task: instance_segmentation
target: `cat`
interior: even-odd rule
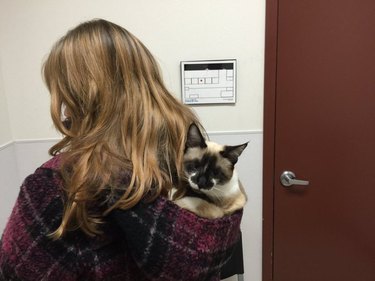
[[[210,141],[206,141],[200,131],[196,124],[192,123],[189,127],[185,146],[183,164],[184,175],[182,186],[176,191],[172,198],[177,205],[192,212],[201,217],[212,219],[219,218],[243,208],[247,200],[247,196],[238,178],[237,172],[234,166],[237,162],[238,158],[246,147],[248,143],[235,146],[221,145]]]

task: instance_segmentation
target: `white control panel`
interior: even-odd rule
[[[192,105],[197,104],[232,104],[236,102],[236,62],[235,58],[230,60],[219,60],[197,61],[185,61],[181,62],[182,99],[183,103]]]

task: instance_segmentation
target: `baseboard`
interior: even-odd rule
[[[43,139],[23,139],[15,140],[14,143],[19,144],[25,144],[42,143],[55,143],[61,140],[60,138],[47,138]]]
[[[5,143],[1,145],[0,146],[0,151],[4,150],[13,145],[15,143],[12,141],[10,141]]]

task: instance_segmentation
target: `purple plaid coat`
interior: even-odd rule
[[[46,236],[57,228],[61,220],[63,208],[63,193],[59,171],[59,160],[56,156],[36,170],[34,174],[27,177],[21,187],[19,195],[0,242],[0,280],[30,280],[34,281],[53,280],[69,281],[74,280],[119,280],[124,281],[161,280],[169,281],[194,280],[219,280],[221,267],[229,257],[238,238],[242,211],[220,219],[211,220],[200,218],[162,197],[148,204],[142,202],[129,210],[114,210],[106,219],[102,236],[91,238],[79,231],[70,232],[61,239],[54,242]]]

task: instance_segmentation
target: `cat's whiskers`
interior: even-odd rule
[[[227,193],[215,184],[211,189],[204,191],[203,192],[209,197],[216,201],[222,201],[226,194]]]

